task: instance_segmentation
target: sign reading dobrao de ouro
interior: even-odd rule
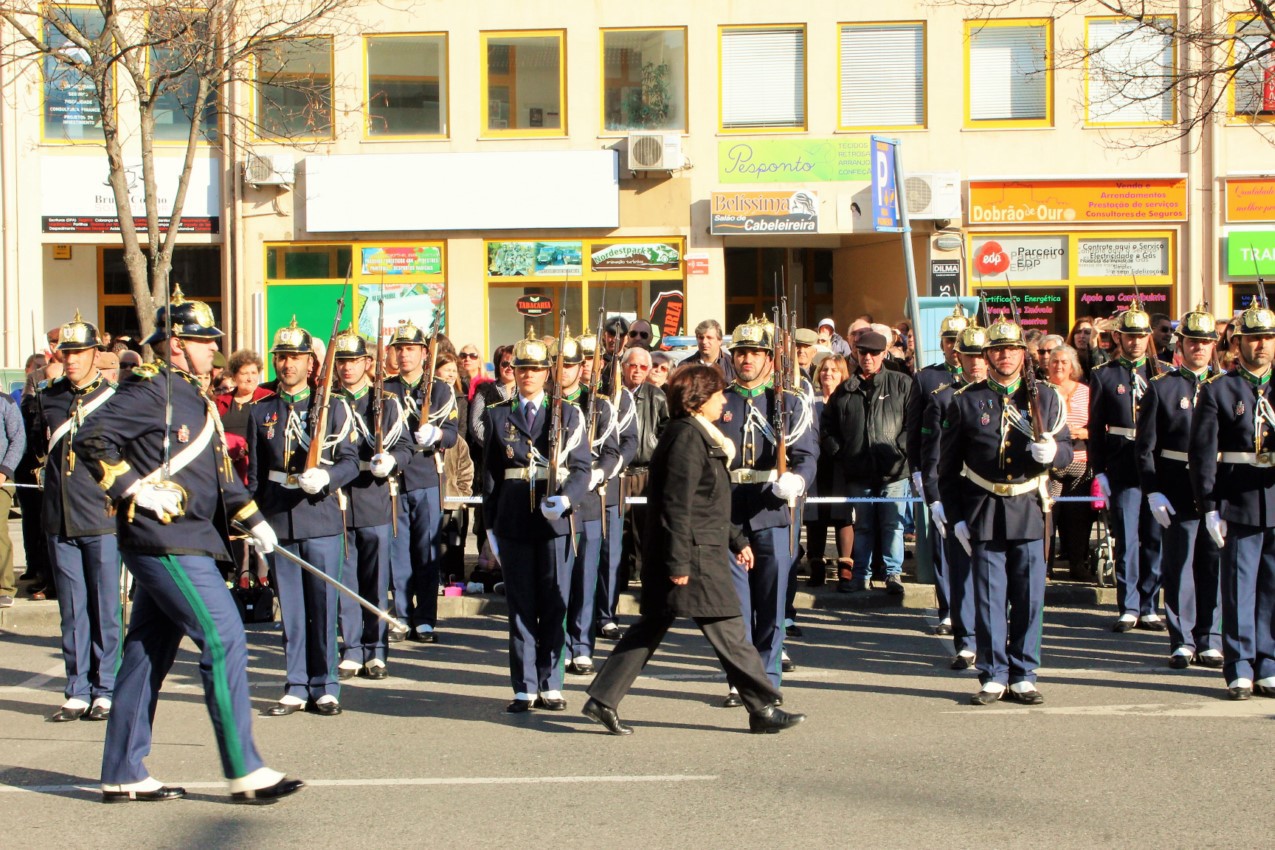
[[[792,191],[718,192],[712,193],[710,227],[711,235],[733,235],[779,233],[818,233],[818,199],[814,192],[806,190]]]
[[[1185,177],[1164,178],[1129,178],[990,180],[970,180],[968,189],[967,224],[1014,224],[1185,221],[1187,213],[1187,182]]]

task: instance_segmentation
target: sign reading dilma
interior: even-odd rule
[[[871,181],[873,225],[876,232],[901,232],[898,189],[896,178],[895,158],[897,141],[884,139],[873,135],[871,142]]]

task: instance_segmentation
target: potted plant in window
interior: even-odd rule
[[[643,64],[641,74],[641,87],[630,89],[627,110],[630,127],[646,129],[663,127],[667,123],[671,110],[669,82],[670,66],[666,63],[657,64],[650,62]]]

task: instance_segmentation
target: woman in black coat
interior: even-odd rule
[[[783,699],[769,681],[757,651],[745,637],[740,602],[732,580],[732,560],[750,569],[754,556],[741,531],[730,524],[731,493],[727,468],[735,447],[712,423],[720,417],[724,401],[724,379],[714,367],[699,365],[677,370],[664,387],[672,416],[652,456],[649,493],[660,494],[648,506],[643,549],[641,620],[628,630],[591,684],[583,713],[617,735],[631,734],[632,729],[621,722],[616,709],[678,615],[692,618],[713,646],[728,676],[750,713],[750,731],[757,733],[777,732],[803,721],[806,716],[778,709]]]

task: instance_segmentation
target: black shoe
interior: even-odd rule
[[[1137,628],[1143,630],[1158,632],[1162,632],[1167,630],[1167,625],[1163,619],[1158,619],[1150,621],[1144,619],[1140,619],[1137,623]]]
[[[237,803],[247,803],[266,804],[271,803],[297,792],[305,786],[302,780],[285,778],[274,785],[252,791],[238,792],[232,793],[232,800]]]
[[[738,694],[734,692],[729,692],[725,699],[721,702],[721,707],[726,708],[733,708],[742,707],[743,703]]]
[[[338,678],[343,681],[351,679],[358,675],[359,671],[358,669],[354,669],[338,667]]]
[[[933,628],[933,634],[939,636],[950,636],[953,634],[952,627],[949,623],[941,622]]]
[[[1008,699],[1021,704],[1031,706],[1043,704],[1044,700],[1043,695],[1036,689],[1024,692],[1016,692],[1010,689],[1005,692]]]
[[[1169,668],[1179,670],[1188,669],[1192,660],[1192,656],[1180,654],[1173,654],[1169,660]]]
[[[154,802],[181,799],[186,795],[185,789],[180,787],[163,786],[151,791],[102,791],[102,803],[114,803],[136,801]]]
[[[406,633],[392,629],[388,631],[387,639],[389,643],[396,643],[404,641],[407,637]]]
[[[759,711],[749,715],[749,731],[754,734],[771,734],[779,732],[799,724],[806,719],[806,715],[800,713],[788,712],[771,705]]]
[[[971,705],[978,706],[983,706],[992,705],[1004,697],[1006,691],[996,692],[981,690],[970,697],[969,701]]]
[[[861,592],[867,589],[867,581],[863,579],[853,579],[849,580],[843,579],[839,579],[837,589],[839,593],[851,594]]]
[[[582,708],[582,714],[604,726],[609,734],[620,736],[630,735],[634,732],[632,728],[622,723],[616,711],[590,698]]]
[[[432,644],[437,642],[436,632],[430,631],[422,633],[414,629],[409,632],[408,638],[413,642]]]
[[[608,623],[600,629],[600,636],[609,640],[619,640],[621,636],[621,631],[615,623]]]
[[[783,658],[781,661],[781,672],[788,673],[795,672],[797,669],[797,665],[789,658]]]
[[[94,721],[103,721],[108,720],[111,712],[111,707],[98,704],[91,707],[86,717],[87,720]]]
[[[323,702],[309,701],[305,707],[307,712],[315,713],[321,716],[329,717],[341,714],[343,710],[338,702],[334,701],[327,701]]]
[[[885,582],[886,590],[887,594],[892,595],[901,596],[906,592],[900,576],[896,575],[887,575]]]
[[[370,666],[366,665],[358,671],[358,675],[373,680],[382,680],[388,677],[387,668],[383,665]]]
[[[566,664],[566,672],[575,675],[594,675],[595,669],[591,661],[581,663],[574,660]]]
[[[1220,656],[1197,654],[1193,662],[1200,666],[1211,669],[1221,669],[1224,665],[1224,658]]]
[[[262,712],[262,716],[276,717],[288,716],[304,709],[306,704],[279,702]]]
[[[554,711],[565,711],[567,707],[566,700],[559,698],[555,699],[541,696],[537,696],[532,705],[533,708]]]
[[[88,708],[65,708],[60,709],[48,718],[49,722],[61,723],[62,722],[69,722],[81,719],[88,712]]]
[[[1255,683],[1252,689],[1253,693],[1256,695],[1268,698],[1275,698],[1275,687],[1258,684]]]
[[[976,660],[976,656],[970,656],[957,653],[953,658],[949,665],[951,670],[962,670],[971,669],[975,664]]]
[[[823,587],[826,583],[826,568],[821,565],[817,567],[812,566],[810,575],[806,583],[807,588]]]
[[[1249,687],[1227,687],[1228,699],[1235,701],[1242,701],[1250,699],[1253,693],[1253,689]]]
[[[1118,633],[1125,633],[1134,629],[1137,624],[1136,620],[1132,621],[1119,619],[1112,625],[1112,631]]]
[[[785,633],[786,637],[796,638],[803,637],[804,634],[802,629],[794,623],[794,624],[785,627]]]
[[[505,708],[506,713],[516,714],[517,713],[525,713],[531,710],[533,704],[531,700],[518,699],[514,699]]]

